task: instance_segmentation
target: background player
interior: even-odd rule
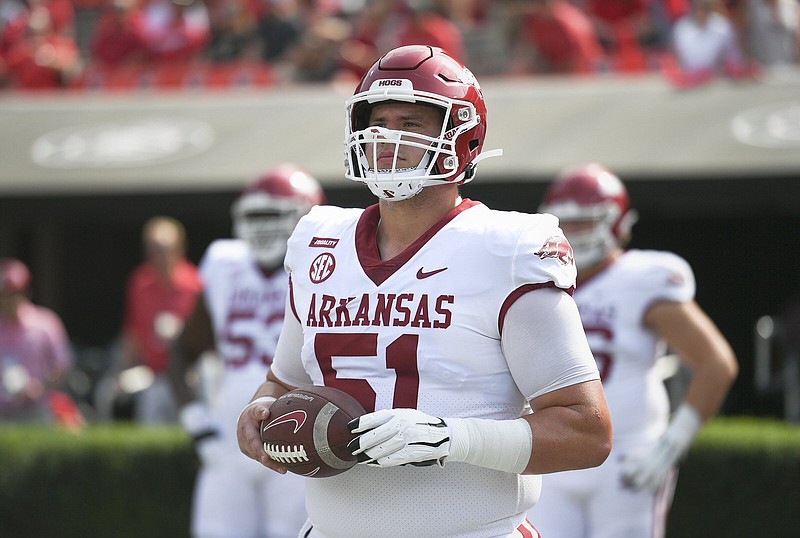
[[[210,245],[200,263],[204,292],[174,348],[170,363],[170,374],[180,405],[180,421],[195,443],[202,465],[196,484],[192,520],[192,535],[199,538],[274,538],[295,537],[306,518],[303,493],[304,479],[296,475],[281,476],[267,471],[241,454],[236,441],[236,418],[247,403],[255,385],[265,378],[267,369],[272,360],[284,315],[288,278],[283,266],[287,239],[298,221],[312,206],[323,202],[322,189],[314,178],[293,164],[282,164],[265,172],[248,185],[232,206],[235,239],[217,240]],[[222,361],[218,387],[204,400],[187,382],[187,374],[204,353],[215,349]]]
[[[666,517],[675,487],[675,467],[705,420],[716,414],[737,374],[736,359],[725,338],[694,300],[695,286],[694,274],[685,260],[670,252],[647,250],[624,250],[637,214],[629,208],[627,189],[614,173],[596,163],[566,168],[549,188],[539,210],[556,215],[572,246],[578,271],[578,286],[574,295],[592,351],[600,370],[614,426],[614,448],[609,458],[599,468],[554,474],[544,478],[543,493],[539,503],[529,513],[544,535],[564,538],[663,537]],[[656,363],[668,350],[678,355],[693,374],[684,398],[669,422],[670,402]]]
[[[473,179],[477,162],[496,153],[481,153],[486,131],[486,107],[479,84],[468,69],[439,48],[407,45],[390,51],[371,67],[346,105],[346,177],[366,184],[380,200],[365,210],[318,206],[300,221],[290,240],[286,259],[291,279],[291,294],[276,356],[267,378],[239,419],[239,444],[245,454],[278,471],[283,469],[268,459],[259,438],[259,421],[267,416],[269,402],[292,387],[310,383],[341,388],[359,400],[368,413],[352,423],[359,440],[353,447],[363,463],[338,476],[308,480],[306,496],[309,519],[304,538],[404,537],[537,536],[524,514],[539,495],[540,473],[595,466],[604,461],[611,443],[610,421],[599,377],[570,294],[576,277],[570,249],[552,216],[500,212],[459,196],[458,185]]]

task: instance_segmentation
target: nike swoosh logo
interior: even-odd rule
[[[448,267],[445,267],[431,271],[425,272],[422,267],[417,271],[416,276],[417,279],[423,279],[427,278],[444,271],[448,269]]]
[[[262,432],[275,426],[282,424],[293,422],[296,424],[293,428],[295,435],[307,419],[307,415],[305,411],[301,410],[296,410],[284,414],[272,420],[266,425],[262,426]]]

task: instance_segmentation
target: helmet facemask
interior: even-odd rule
[[[283,200],[263,193],[256,193],[243,196],[233,205],[234,236],[246,242],[258,264],[266,269],[275,269],[283,264],[287,248],[287,241],[302,215],[307,212],[308,208],[298,207],[297,203],[287,199]]]
[[[620,206],[610,202],[597,204],[589,206],[582,206],[572,202],[561,202],[541,207],[541,211],[553,214],[559,218],[561,225],[572,223],[587,223],[579,230],[564,232],[572,248],[576,267],[579,271],[591,267],[604,259],[613,251],[624,243],[629,236],[630,230],[636,219],[636,213],[632,210],[628,210],[624,215],[620,215]]]
[[[392,201],[407,199],[417,194],[423,187],[463,181],[465,175],[463,171],[459,174],[459,160],[456,150],[456,142],[459,136],[481,123],[472,103],[450,99],[426,92],[396,89],[392,90],[381,89],[362,92],[347,101],[346,156],[346,178],[366,183],[372,192],[381,199]],[[428,136],[417,133],[369,125],[369,116],[372,106],[389,102],[411,103],[434,107],[441,112],[442,123],[437,136]],[[414,167],[397,168],[398,153],[402,147],[428,150]],[[390,168],[373,168],[368,162],[377,162],[379,144],[383,152],[388,147],[393,149],[394,158]],[[457,123],[452,121],[454,110]]]

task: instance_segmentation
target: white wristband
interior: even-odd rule
[[[240,413],[239,417],[237,419],[237,425],[241,417],[251,406],[259,404],[265,404],[269,407],[273,403],[276,401],[276,398],[271,396],[262,396],[255,399],[249,403],[244,407]]]
[[[460,461],[483,467],[510,473],[522,474],[530,461],[532,446],[532,431],[528,422],[522,418],[514,420],[497,420],[470,418],[465,419],[449,418],[445,419],[450,431],[450,452],[444,461]]]

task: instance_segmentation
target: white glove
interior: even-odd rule
[[[669,472],[685,454],[702,425],[702,419],[690,404],[683,403],[678,409],[665,433],[652,445],[625,455],[622,460],[621,467],[622,471],[621,478],[624,485],[629,488],[636,490],[648,489],[652,491],[658,491],[665,482]]]
[[[469,418],[440,418],[430,416],[416,409],[389,409],[366,414],[351,421],[349,425],[352,433],[359,434],[349,445],[353,454],[357,456],[360,463],[378,467],[392,467],[402,465],[427,466],[437,464],[443,468],[445,461],[464,462],[478,466],[510,473],[520,474],[524,471],[531,456],[532,444],[532,434],[530,426],[524,418],[512,420],[500,420]]]
[[[205,465],[217,463],[222,459],[225,452],[216,427],[212,422],[209,409],[203,402],[193,401],[181,408],[179,412],[179,420],[184,430],[192,440],[194,448],[201,462]]]
[[[441,418],[433,417],[415,409],[385,409],[363,415],[350,422],[351,433],[359,434],[349,445],[353,455],[357,456],[360,463],[378,467],[391,467],[404,465],[427,466],[435,464],[443,465],[444,458],[449,454],[450,438],[448,426]]]

